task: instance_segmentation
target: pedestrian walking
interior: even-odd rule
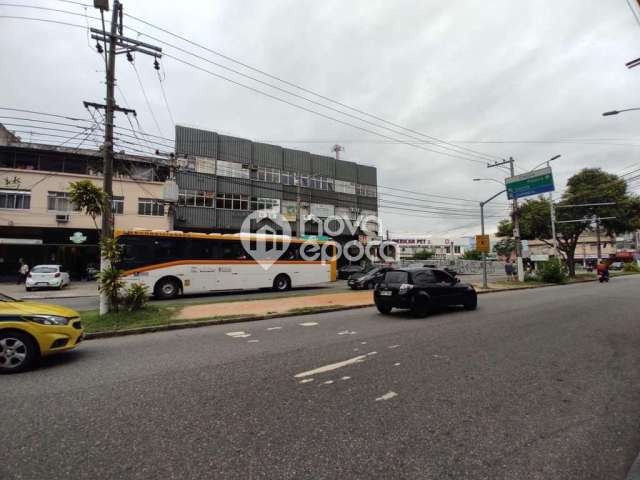
[[[21,284],[25,283],[27,276],[29,272],[29,268],[28,264],[24,262],[22,258],[20,258],[19,261],[18,277],[17,284]]]
[[[510,260],[507,260],[505,266],[505,273],[507,277],[507,281],[511,281],[514,273],[514,267]]]

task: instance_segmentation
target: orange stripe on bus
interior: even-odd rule
[[[122,275],[126,276],[138,273],[155,270],[172,266],[189,265],[248,265],[259,264],[259,261],[248,259],[250,260],[204,260],[200,261],[186,260],[167,262],[125,271]],[[272,263],[279,264],[313,264],[332,263],[330,262],[317,261],[287,260],[278,260]]]

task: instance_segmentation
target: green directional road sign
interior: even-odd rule
[[[551,167],[537,170],[505,179],[507,194],[509,199],[519,198],[538,194],[555,190]]]

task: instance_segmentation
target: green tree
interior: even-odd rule
[[[601,217],[616,217],[602,221],[600,227],[603,234],[612,235],[635,229],[640,227],[640,200],[637,196],[628,194],[626,182],[614,174],[610,174],[597,169],[584,169],[570,178],[561,199],[556,208],[556,222],[571,220],[583,220],[578,222],[556,223],[556,238],[559,249],[565,256],[570,276],[575,276],[575,252],[580,236],[588,230],[593,230],[591,219],[595,214]],[[550,246],[553,246],[551,229],[549,200],[543,197],[524,201],[518,209],[521,239],[538,239]],[[511,235],[512,225],[508,219],[498,224],[498,236]],[[578,205],[614,202],[615,205],[574,207]]]
[[[412,258],[415,260],[427,260],[433,258],[435,254],[432,250],[425,249],[421,249],[421,250],[415,252]]]
[[[76,182],[72,182],[69,186],[69,197],[71,201],[92,218],[94,225],[98,229],[96,218],[101,215],[108,197],[105,192],[88,180],[81,180]]]
[[[510,257],[513,252],[514,252],[516,248],[515,241],[513,238],[503,238],[495,244],[493,249],[497,255],[504,257]],[[498,236],[510,237],[511,234],[505,235],[501,235],[499,229]],[[510,222],[506,221],[508,222],[510,226]]]
[[[465,260],[481,260],[482,258],[482,252],[481,252],[477,250],[466,250],[462,257]]]

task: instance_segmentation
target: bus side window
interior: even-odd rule
[[[192,239],[190,242],[188,253],[188,257],[192,259],[207,260],[215,259],[214,252],[214,242],[210,240]]]
[[[243,260],[249,258],[247,254],[244,250],[240,241],[236,240],[226,240],[220,242],[220,258],[227,260]]]
[[[300,244],[296,243],[291,243],[288,247],[286,251],[282,256],[281,258],[284,260],[300,260]]]

